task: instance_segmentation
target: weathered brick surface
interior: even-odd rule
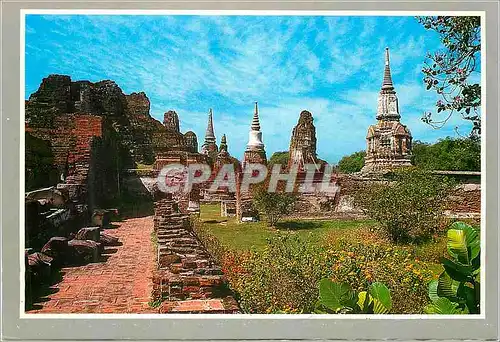
[[[160,313],[182,313],[186,312],[195,313],[199,312],[208,313],[231,313],[238,312],[238,305],[231,296],[221,295],[221,286],[226,282],[222,271],[193,232],[189,223],[189,217],[182,214],[172,196],[166,196],[155,201],[155,212],[154,227],[158,242],[158,269],[153,280],[153,298],[164,300],[159,310]]]
[[[124,245],[105,248],[104,255],[108,256],[107,260],[97,263],[91,263],[84,266],[63,268],[63,280],[52,287],[58,291],[48,296],[49,300],[40,304],[43,308],[27,312],[31,313],[157,313],[158,309],[150,308],[148,303],[151,299],[153,270],[155,266],[155,255],[153,246],[150,239],[150,235],[153,229],[153,221],[152,217],[130,219],[122,222],[119,228],[106,230],[106,234],[117,237]]]

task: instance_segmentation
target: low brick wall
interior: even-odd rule
[[[220,310],[227,313],[238,312],[238,307],[230,296],[224,295],[225,280],[221,267],[217,264],[191,229],[188,215],[183,214],[179,209],[176,201],[172,200],[170,195],[155,201],[154,229],[158,245],[157,271],[153,279],[153,298],[170,302],[190,300],[207,300],[224,296]],[[162,305],[161,312],[171,312],[182,311],[176,303]],[[208,305],[208,309],[203,311],[211,311],[212,307]],[[182,307],[190,307],[189,304]]]

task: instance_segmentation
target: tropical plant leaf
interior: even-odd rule
[[[350,308],[352,311],[357,312],[359,308],[357,304],[358,298],[358,297],[355,291],[350,288],[349,288],[347,292],[343,294],[340,300],[340,303],[343,307]]]
[[[461,283],[457,291],[457,293],[459,297],[464,299],[467,306],[468,310],[470,313],[475,314],[479,313],[479,301],[478,297],[476,300],[476,298],[474,289],[466,285],[466,283]]]
[[[446,297],[450,299],[451,300],[455,301],[455,300],[457,296],[457,291],[460,284],[458,281],[452,279],[448,273],[446,272],[442,272],[438,280],[437,293],[438,297]]]
[[[320,281],[319,290],[320,302],[327,308],[334,311],[337,311],[343,307],[341,303],[342,298],[350,289],[348,284],[344,283],[339,284],[332,281],[329,279],[325,278]]]
[[[472,275],[474,268],[472,265],[464,265],[446,258],[443,258],[442,263],[444,268],[451,278],[457,281],[468,281]]]
[[[480,240],[479,233],[476,229],[469,225],[463,222],[456,222],[451,225],[451,229],[460,230],[464,231],[466,236],[466,245],[467,247],[469,260],[472,260],[478,256],[480,252]]]
[[[376,282],[372,284],[371,284],[369,288],[369,292],[373,298],[378,300],[388,311],[392,308],[392,302],[391,298],[390,291],[383,283]]]
[[[361,310],[361,312],[367,313],[370,311],[370,307],[373,302],[373,298],[365,291],[361,291],[363,292],[358,293],[358,299],[357,303]]]
[[[429,282],[428,289],[428,295],[432,302],[434,302],[438,299],[440,298],[438,294],[438,280],[433,280]]]
[[[455,259],[464,264],[469,264],[469,257],[467,248],[466,235],[465,230],[459,229],[449,229],[447,233],[448,240],[447,243],[447,249],[449,254]]]
[[[390,309],[385,306],[379,299],[375,299],[374,297],[373,302],[373,312],[376,314],[388,314]]]
[[[466,313],[465,311],[458,308],[458,304],[456,303],[451,302],[448,298],[441,297],[434,302],[428,305],[424,308],[424,312],[427,314],[462,314]]]

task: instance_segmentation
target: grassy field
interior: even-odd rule
[[[206,228],[216,236],[227,248],[241,251],[254,249],[259,250],[264,248],[268,239],[280,231],[289,231],[314,244],[320,246],[331,244],[332,236],[345,236],[355,240],[359,232],[368,230],[377,224],[371,220],[285,220],[279,223],[276,229],[268,227],[265,221],[255,222],[237,223],[235,217],[221,217],[219,204],[206,204],[201,206],[200,218]],[[446,242],[444,236],[435,241],[431,241],[417,246],[401,246],[401,248],[411,248],[420,259],[425,262],[434,274],[440,274],[443,269],[439,261],[445,249]],[[392,244],[388,241],[381,241],[383,243]],[[360,233],[359,239],[365,239]]]
[[[266,240],[279,231],[289,231],[315,244],[322,244],[325,240],[326,235],[332,230],[341,229],[351,229],[373,225],[374,221],[364,220],[332,220],[328,221],[310,220],[292,220],[280,222],[275,229],[268,227],[264,221],[256,222],[237,223],[235,217],[220,217],[220,206],[216,204],[208,204],[202,205],[201,210],[200,218],[206,227],[221,240],[226,247],[239,250],[249,250],[253,248],[259,249],[264,247]]]

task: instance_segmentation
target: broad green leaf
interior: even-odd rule
[[[376,299],[381,302],[382,305],[388,310],[392,309],[392,302],[391,298],[390,291],[383,283],[376,282],[372,284],[371,284],[369,288],[369,291],[371,295],[374,299]]]
[[[334,282],[329,279],[324,278],[320,281],[319,290],[320,299],[321,303],[327,308],[331,310],[336,311],[342,308],[341,300],[344,295],[350,290],[349,285],[345,283],[339,284]]]
[[[447,245],[448,253],[455,259],[464,264],[469,264],[469,259],[466,241],[466,234],[464,230],[458,229],[449,229],[447,233],[448,240]]]
[[[480,240],[479,233],[476,229],[469,225],[463,222],[456,222],[452,224],[451,229],[464,230],[466,237],[466,244],[468,251],[468,255],[470,261],[475,258],[479,255],[480,251]]]
[[[447,272],[442,272],[438,280],[437,293],[438,297],[446,297],[452,300],[454,300],[457,296],[457,290],[459,286],[459,282],[455,280],[453,280]]]
[[[442,261],[443,266],[447,274],[449,274],[451,278],[457,281],[468,281],[472,275],[474,268],[472,265],[464,265],[449,259],[444,258]]]
[[[431,280],[428,286],[428,290],[429,298],[430,298],[432,302],[434,302],[439,298],[441,298],[438,295],[438,280]]]
[[[441,297],[431,304],[427,305],[424,309],[425,314],[461,314],[465,313],[464,311],[456,307],[459,305],[456,303],[451,302],[448,298]]]
[[[388,314],[390,309],[385,306],[379,299],[375,299],[374,297],[373,302],[373,310],[375,314]]]
[[[340,304],[344,307],[350,308],[354,311],[358,311],[358,307],[357,303],[358,297],[355,291],[349,288],[348,291],[343,295],[342,296],[340,300]]]
[[[470,313],[475,314],[479,313],[479,298],[476,298],[475,290],[472,288],[466,285],[466,283],[461,283],[457,291],[457,293],[459,297],[464,299],[468,309]]]
[[[361,308],[361,311],[366,313],[367,312],[369,308],[371,303],[372,303],[373,299],[366,291],[361,291],[363,292],[358,293],[358,299],[357,303],[360,308]]]

